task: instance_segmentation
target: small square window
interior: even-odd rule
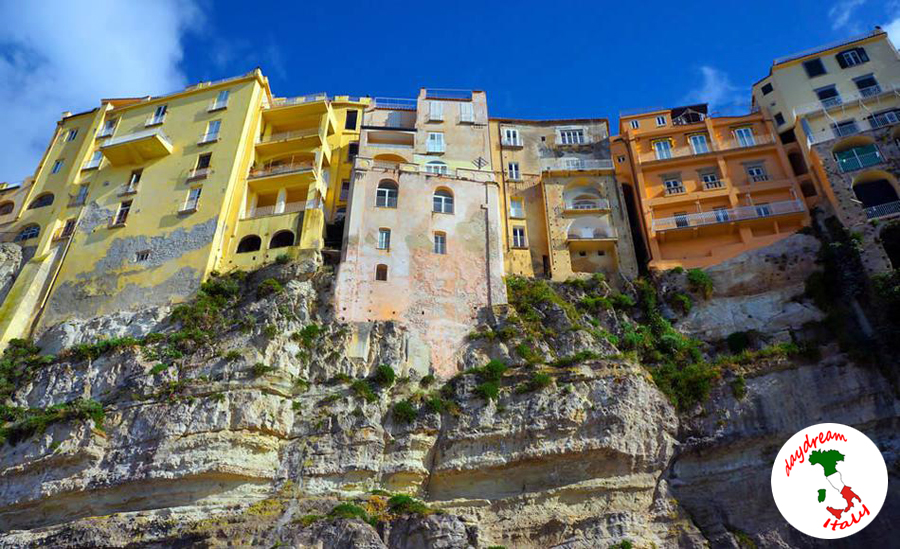
[[[773,116],[777,126],[780,126],[786,123],[783,115],[781,114],[783,113],[777,113]]]
[[[57,174],[61,169],[63,165],[64,161],[64,160],[60,159],[55,162],[52,168],[51,173],[53,174]]]
[[[639,121],[637,120],[632,120],[630,123],[632,129],[639,129]]]
[[[148,261],[151,253],[150,250],[144,250],[142,251],[138,251],[135,256],[135,262],[139,263]]]
[[[763,95],[767,95],[773,91],[773,86],[771,83],[767,83],[761,87],[761,91]]]
[[[664,115],[660,116],[656,116],[656,123],[657,127],[661,127],[666,125],[666,119]]]
[[[78,132],[78,128],[69,130],[66,140],[66,141],[70,142],[75,140],[77,136]]]
[[[586,251],[580,251],[579,254],[579,256],[584,257],[586,257],[587,254]]]
[[[820,75],[828,73],[821,59],[818,58],[807,61],[803,63],[804,68],[809,78],[813,78]]]

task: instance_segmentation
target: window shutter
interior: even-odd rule
[[[837,54],[836,59],[842,69],[843,69],[848,67],[844,54],[847,52],[839,52],[841,53]]]
[[[859,46],[856,50],[862,62],[866,62],[870,60],[869,59],[866,52],[864,48],[860,47]]]

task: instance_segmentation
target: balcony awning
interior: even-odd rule
[[[112,138],[104,143],[100,149],[109,162],[114,166],[143,163],[150,160],[171,154],[173,147],[170,141],[160,128],[153,128]]]

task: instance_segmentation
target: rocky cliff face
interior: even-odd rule
[[[777,356],[724,370],[705,402],[677,411],[633,354],[624,352],[629,328],[642,314],[600,282],[587,293],[583,286],[533,287],[507,311],[495,311],[495,322],[475,328],[464,366],[475,367],[442,384],[410,364],[407,334],[393,322],[352,325],[335,322],[331,308],[332,277],[286,265],[269,267],[245,279],[226,277],[209,286],[193,305],[167,312],[151,311],[58,326],[46,333],[42,343],[64,349],[49,365],[26,358],[10,400],[16,410],[33,409],[30,422],[10,419],[0,466],[0,547],[185,546],[233,545],[366,548],[533,547],[595,548],[630,540],[637,547],[733,547],[752,539],[758,546],[817,545],[787,526],[773,505],[767,483],[773,458],[784,439],[801,427],[821,421],[844,422],[864,429],[884,451],[893,476],[891,490],[878,522],[863,531],[873,544],[894,533],[900,499],[895,485],[900,408],[894,391],[876,369],[856,366],[831,345],[818,360]],[[812,307],[797,297],[798,263],[767,270],[767,281],[730,279],[728,270],[714,273],[718,291],[749,302],[773,286],[772,279],[790,279],[792,303]],[[102,403],[106,418],[89,415],[47,416],[50,405],[90,401]],[[697,314],[675,320],[707,335],[719,316]],[[738,399],[726,381],[739,374],[746,382],[746,394]],[[119,339],[104,345],[78,345],[98,339],[98,333],[145,338]],[[774,263],[747,257],[732,268],[743,273],[755,262]],[[391,494],[410,494],[423,502],[401,504]],[[720,306],[695,296],[698,310]],[[784,340],[787,324],[767,334]],[[667,282],[686,291],[683,280]]]

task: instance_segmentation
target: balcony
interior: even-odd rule
[[[395,110],[416,111],[417,109],[417,99],[411,99],[393,98],[375,97],[373,103],[375,109]]]
[[[674,196],[681,195],[686,193],[686,188],[682,184],[677,186],[672,186],[666,187],[664,192],[665,196]]]
[[[578,199],[565,202],[565,212],[578,213],[588,211],[608,211],[610,208],[610,204],[608,199],[595,198],[597,199]]]
[[[323,93],[317,93],[300,96],[285,98],[274,98],[269,108],[277,108],[311,103],[328,100],[327,94]]]
[[[112,138],[105,142],[100,149],[104,155],[113,166],[121,166],[131,164],[139,164],[171,154],[173,147],[170,141],[161,128],[152,128]]]
[[[567,241],[614,240],[618,239],[616,229],[612,226],[600,228],[587,227],[577,230],[570,230],[567,234]]]
[[[801,213],[805,211],[804,203],[799,200],[792,200],[769,203],[764,205],[747,206],[696,213],[663,218],[652,218],[651,227],[653,231],[662,231],[695,227],[763,218],[767,217]]]
[[[208,168],[196,168],[190,171],[186,179],[188,181],[194,181],[198,180],[205,179],[212,173],[212,169],[207,167]]]
[[[722,189],[725,187],[724,181],[718,179],[713,181],[707,181],[703,183],[703,190],[708,191]]]
[[[118,193],[120,196],[124,196],[136,194],[139,189],[139,183],[129,183],[122,186]]]
[[[880,152],[876,149],[867,147],[865,151],[860,151],[856,149],[851,149],[842,153],[836,160],[842,173],[846,173],[879,164],[884,161]]]
[[[872,219],[889,216],[900,214],[900,200],[886,203],[865,208],[865,212],[868,219]]]
[[[892,110],[881,114],[869,116],[863,119],[856,119],[843,123],[840,125],[834,124],[829,128],[823,129],[821,132],[808,135],[807,140],[808,144],[811,145],[823,143],[844,137],[860,134],[866,131],[875,130],[886,127],[891,126],[900,122],[900,116]]]
[[[305,147],[310,148],[318,146],[320,142],[319,138],[321,134],[320,128],[316,127],[309,127],[287,131],[282,131],[258,138],[256,142],[256,148],[259,154],[265,156],[271,156],[285,153]],[[309,140],[306,144],[302,142]]]
[[[312,162],[289,162],[291,163],[275,164],[251,169],[248,175],[248,179],[255,179],[264,178],[296,173],[311,172],[315,169]]]
[[[304,211],[306,206],[306,201],[297,201],[293,202],[289,202],[279,205],[274,205],[259,207],[245,213],[242,217],[243,220],[252,219],[278,215],[284,215]]]
[[[849,108],[855,108],[865,103],[869,103],[873,101],[878,101],[889,96],[900,97],[900,82],[895,82],[888,85],[876,85],[863,88],[838,98],[831,98],[799,106],[794,109],[794,116],[817,116],[832,111],[844,111]]]
[[[546,159],[542,160],[542,172],[569,171],[613,170],[613,164],[612,160],[604,159],[572,159],[559,158],[555,159]]]
[[[444,99],[460,101],[472,101],[472,90],[456,89],[449,89],[427,88],[425,91],[425,95],[426,99]]]
[[[501,141],[502,146],[507,147],[518,148],[523,147],[523,142],[520,137],[512,138],[508,138],[504,137]]]
[[[758,175],[754,175],[749,177],[748,183],[759,183],[766,182],[770,180],[770,176],[767,174],[760,174]]]

